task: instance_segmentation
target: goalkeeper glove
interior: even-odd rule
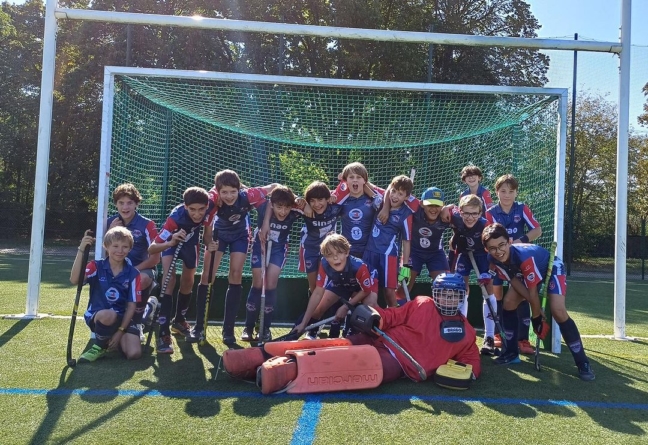
[[[404,265],[400,267],[398,278],[398,283],[402,283],[404,279],[408,285],[411,275],[411,265]]]

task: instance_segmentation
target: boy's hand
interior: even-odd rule
[[[390,210],[383,206],[383,207],[380,211],[377,216],[377,219],[383,224],[384,224],[388,221],[389,215]]]
[[[109,341],[108,345],[108,349],[111,350],[116,350],[118,347],[121,339],[124,333],[120,330],[117,330],[112,336]]]
[[[531,319],[534,332],[543,341],[547,335],[549,331],[549,326],[544,319],[543,314]]]
[[[84,251],[86,247],[91,245],[95,243],[95,239],[92,235],[93,231],[89,229],[85,231],[84,236],[81,241],[80,243],[79,250]]]
[[[171,240],[171,242],[173,246],[177,246],[180,242],[185,240],[186,236],[186,232],[183,228],[173,234]]]
[[[479,285],[488,286],[491,282],[491,278],[490,274],[486,273],[483,273],[479,275],[478,280],[477,280]]]
[[[307,204],[306,200],[302,197],[298,197],[297,199],[296,197],[295,203],[297,208],[303,211],[304,209]]]
[[[215,241],[213,240],[207,243],[207,250],[210,252],[214,252],[218,250],[218,245],[219,245],[218,241]]]
[[[116,217],[118,218],[113,219],[108,229],[112,229],[112,228],[120,226],[124,226],[124,225],[121,218],[120,217]]]
[[[306,326],[304,321],[301,322],[301,323],[297,325],[292,329],[291,333],[297,333],[302,334],[300,333],[304,332]]]
[[[348,313],[348,309],[346,305],[341,305],[343,306],[339,307],[335,314],[336,319],[341,321],[345,319]]]
[[[329,199],[329,201],[328,199],[329,204],[336,204],[337,200],[337,196],[332,194]]]
[[[307,217],[309,218],[313,218],[314,217],[314,213],[310,205],[306,204],[303,210],[303,214]]]
[[[451,221],[451,212],[454,205],[448,205],[443,207],[440,213],[440,217],[442,222],[446,223],[450,223]]]

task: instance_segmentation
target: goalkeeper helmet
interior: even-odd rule
[[[466,289],[464,280],[462,276],[458,274],[448,273],[442,273],[435,278],[432,284],[432,296],[435,303],[441,314],[445,316],[452,316],[457,314],[460,306],[463,302],[466,294]]]

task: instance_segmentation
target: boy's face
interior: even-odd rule
[[[467,205],[462,207],[460,211],[461,216],[463,221],[467,228],[471,228],[475,225],[479,218],[481,214],[479,206],[473,206]]]
[[[351,196],[356,197],[361,196],[364,192],[363,186],[366,182],[362,176],[356,173],[351,172],[347,177],[346,180]]]
[[[503,237],[497,238],[492,238],[487,241],[485,245],[485,249],[498,261],[504,263],[508,261],[510,254],[510,248],[511,242]]]
[[[290,206],[286,204],[273,204],[273,209],[274,215],[278,220],[283,221],[289,214],[291,210],[291,206]]]
[[[116,240],[105,246],[109,259],[118,262],[124,261],[131,249],[130,243],[126,240]]]
[[[326,209],[328,204],[328,200],[325,198],[311,198],[308,203],[315,213],[319,214],[323,213]]]
[[[390,194],[391,208],[394,209],[399,208],[408,197],[408,195],[405,191],[398,189],[391,189]]]
[[[335,271],[340,272],[344,270],[349,253],[345,252],[334,250],[332,252],[323,256],[329,264]]]
[[[471,175],[465,177],[464,182],[470,187],[474,187],[478,185],[481,180],[481,177],[477,175]]]
[[[138,205],[134,200],[127,196],[122,196],[117,200],[115,204],[119,214],[122,219],[130,221],[135,215],[136,210]]]
[[[185,205],[185,209],[186,209],[191,219],[195,223],[199,223],[203,221],[208,208],[208,204],[193,203],[195,204]]]
[[[514,202],[517,196],[517,190],[511,188],[510,184],[503,184],[496,192],[498,197],[499,203],[505,206],[511,206]]]
[[[225,204],[229,205],[233,205],[238,197],[239,190],[233,187],[229,186],[223,186],[218,192],[220,198]]]
[[[440,214],[442,207],[437,205],[422,205],[426,218],[429,222],[433,222],[437,220]]]

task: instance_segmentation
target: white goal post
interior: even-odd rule
[[[186,17],[58,8],[56,0],[46,0],[45,24],[38,139],[28,280],[25,317],[33,318],[38,316],[45,220],[54,81],[57,20],[81,20],[141,24],[152,24],[196,28],[321,36],[348,39],[477,46],[488,46],[590,51],[618,53],[620,57],[620,82],[617,157],[616,222],[615,239],[615,291],[614,334],[617,339],[625,339],[625,312],[627,203],[629,104],[631,0],[622,0],[621,29],[621,42],[602,42],[445,34],[389,30],[362,29],[230,20],[196,17]],[[524,94],[559,95],[560,122],[557,152],[556,175],[556,198],[559,203],[564,193],[567,96],[567,89],[524,88]],[[106,188],[109,159],[104,159],[103,149],[105,144],[110,144],[109,113],[104,101],[102,129],[102,149],[99,205],[103,207],[98,215],[105,215]],[[450,88],[458,92],[515,94],[521,90],[511,87],[415,84],[417,89],[433,91],[437,88]],[[562,230],[564,219],[562,206],[556,206],[555,215],[554,238],[559,241],[558,253],[562,254]],[[110,87],[115,75],[131,68],[107,67],[105,73],[105,94]],[[406,88],[412,83],[366,81],[373,88],[382,87],[390,89]],[[300,82],[313,82],[321,86],[336,79],[310,79],[298,78]],[[226,77],[227,73],[192,72],[195,76],[220,75]],[[174,76],[187,75],[191,72],[173,71]],[[263,76],[270,81],[278,76]],[[98,230],[97,243],[103,232]],[[281,83],[290,78],[281,76]]]

